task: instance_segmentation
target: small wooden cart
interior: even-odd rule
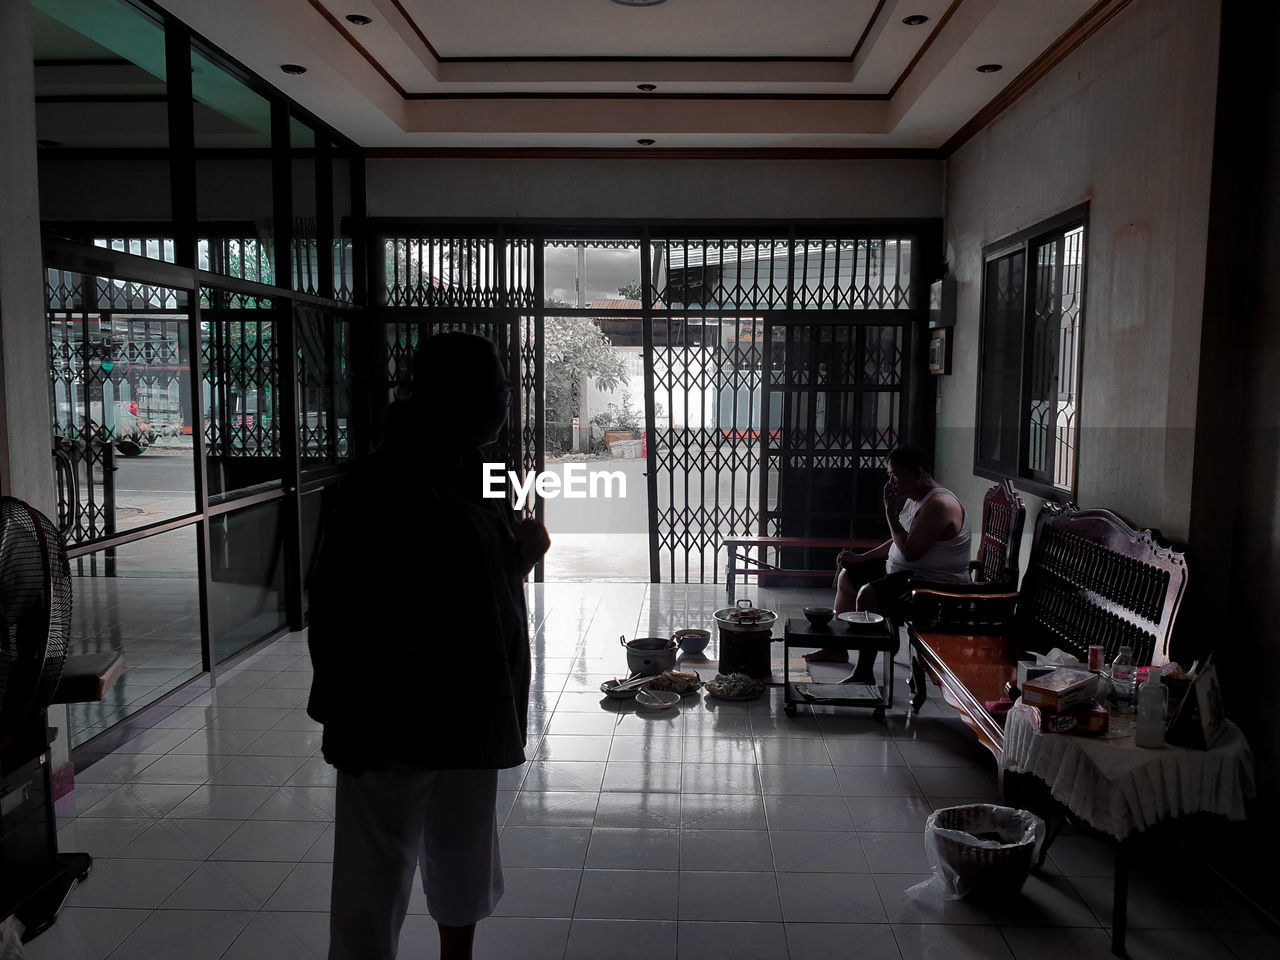
[[[840,621],[817,627],[802,617],[790,617],[786,620],[784,636],[784,711],[787,716],[796,716],[798,704],[870,708],[876,721],[884,721],[885,710],[893,706],[894,656],[899,646],[897,631],[889,619],[873,624],[853,626]],[[879,687],[863,684],[839,684],[845,688],[839,697],[804,696],[789,677],[790,651],[792,646],[822,648],[871,649],[883,653],[883,684]]]

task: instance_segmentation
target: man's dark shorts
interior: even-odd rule
[[[875,594],[881,609],[890,619],[900,622],[906,619],[910,608],[911,592],[909,571],[901,571],[891,574],[884,574],[884,561],[872,560],[850,565],[844,568],[850,584],[856,590],[865,584],[871,587]]]

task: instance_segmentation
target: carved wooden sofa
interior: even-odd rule
[[[984,706],[1005,696],[1005,684],[1016,681],[1018,659],[1026,651],[1046,652],[1056,646],[1086,661],[1089,644],[1103,644],[1109,662],[1123,645],[1132,645],[1138,665],[1158,665],[1168,662],[1168,644],[1188,580],[1184,551],[1167,543],[1154,530],[1137,530],[1108,510],[1081,510],[1073,505],[1047,504],[1038,517],[1029,565],[1019,591],[988,596],[993,605],[1012,603],[1012,617],[991,616],[971,593],[917,589],[912,602],[926,605],[934,619],[914,621],[909,627],[912,662],[912,706],[918,711],[926,696],[925,676],[938,686],[947,701],[999,760],[1003,745],[1003,726]],[[959,619],[939,619],[939,608]]]
[[[985,618],[999,622],[1009,619],[1018,583],[1018,562],[1026,510],[1023,502],[1007,478],[991,487],[984,496],[981,533],[976,559],[969,563],[970,582],[957,584],[913,578],[910,585],[913,591],[918,591],[918,599],[913,605],[911,621],[920,627],[951,623],[975,624]]]

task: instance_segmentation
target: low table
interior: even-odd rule
[[[1235,820],[1245,820],[1245,800],[1255,795],[1253,758],[1244,734],[1230,721],[1211,749],[1199,750],[1170,745],[1150,750],[1136,746],[1132,735],[1112,740],[1040,731],[1039,709],[1018,702],[1007,715],[1001,773],[1026,774],[1043,784],[1057,804],[1117,842],[1113,899],[1112,954],[1125,957],[1129,839],[1136,834],[1191,813],[1213,813]]]
[[[897,631],[887,619],[880,623],[853,628],[841,621],[817,627],[802,617],[787,617],[783,639],[784,675],[784,711],[787,716],[796,716],[799,703],[848,707],[872,708],[874,719],[883,721],[886,709],[893,706],[894,657],[899,645]],[[793,646],[818,648],[855,649],[869,649],[884,653],[884,682],[880,687],[864,684],[808,684],[809,687],[820,686],[841,687],[840,696],[805,696],[789,678],[790,650]]]

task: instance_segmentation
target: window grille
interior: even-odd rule
[[[1082,330],[1086,223],[1084,208],[1079,208],[987,249],[985,262],[978,398],[978,425],[975,450],[975,472],[993,479],[1010,478],[1047,495],[1074,492],[1077,465],[1080,338]]]

